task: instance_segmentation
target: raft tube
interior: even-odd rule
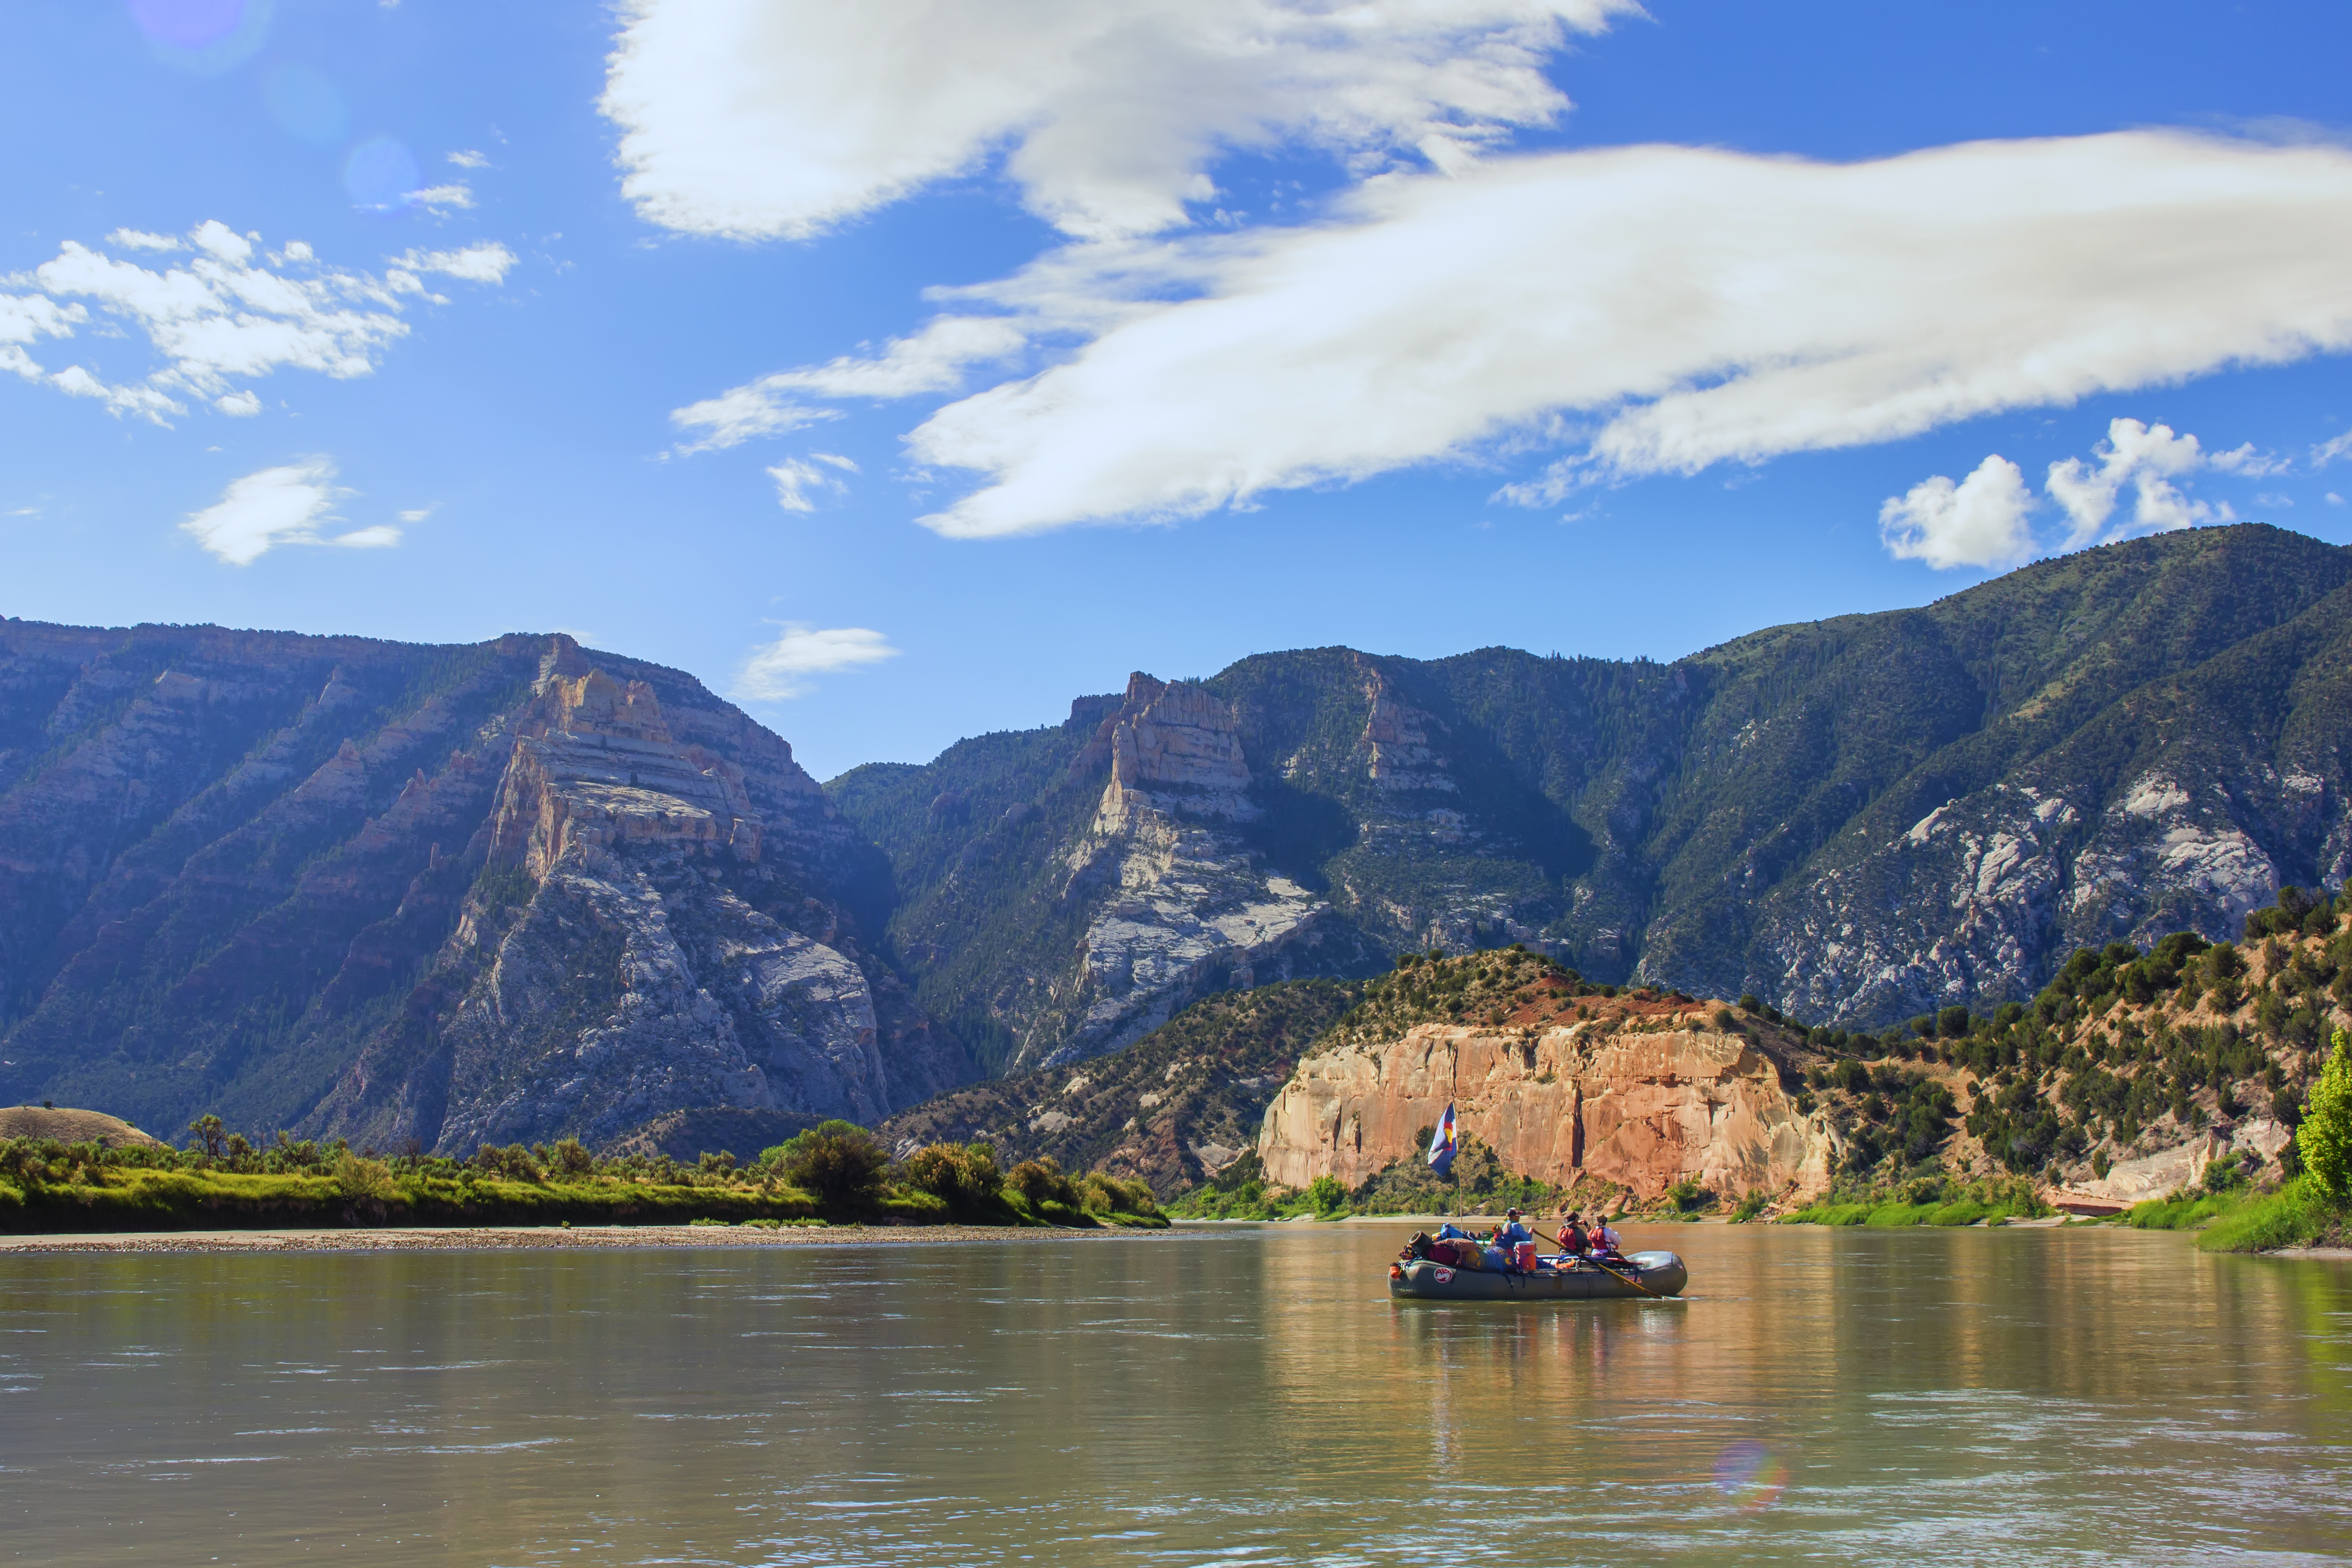
[[[1464,1269],[1424,1259],[1391,1266],[1389,1282],[1392,1298],[1452,1300],[1527,1300],[1665,1298],[1678,1295],[1687,1283],[1687,1270],[1678,1256],[1667,1250],[1634,1253],[1612,1272],[1587,1262],[1565,1271],[1544,1269],[1533,1273]]]

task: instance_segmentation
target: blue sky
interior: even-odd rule
[[[691,670],[779,730],[821,778],[866,760],[922,760],[961,734],[1044,722],[1136,669],[1198,676],[1254,651],[1337,643],[1427,658],[1486,645],[1668,658],[1774,622],[1927,602],[2023,559],[2140,531],[2238,517],[2352,540],[2352,457],[2330,454],[2352,416],[2352,155],[2342,147],[2352,15],[2336,5],[1711,4],[1509,0],[1358,7],[1344,26],[1299,0],[828,6],[782,0],[647,0],[622,9],[446,0],[25,0],[1,52],[0,612],[69,623],[204,622],[452,642],[545,628]]]

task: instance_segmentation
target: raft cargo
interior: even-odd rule
[[[1585,1260],[1566,1270],[1544,1268],[1531,1272],[1463,1268],[1423,1258],[1391,1265],[1389,1283],[1392,1298],[1451,1300],[1528,1300],[1666,1298],[1678,1295],[1687,1283],[1687,1269],[1677,1255],[1669,1251],[1645,1251],[1630,1255],[1623,1265],[1604,1268]]]

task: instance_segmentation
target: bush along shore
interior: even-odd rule
[[[895,1162],[867,1131],[843,1121],[826,1121],[740,1165],[731,1153],[706,1153],[691,1167],[659,1155],[597,1156],[572,1140],[530,1146],[485,1147],[469,1159],[415,1154],[384,1157],[281,1134],[258,1147],[207,1115],[192,1125],[188,1147],[0,1139],[0,1233],[292,1227],[710,1224],[866,1224],[1154,1228],[1167,1226],[1146,1184],[1093,1173],[1069,1175],[1050,1159],[1027,1161],[1002,1172],[988,1144],[932,1144]]]

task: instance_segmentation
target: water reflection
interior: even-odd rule
[[[2200,1257],[2174,1237],[2096,1233],[1871,1233],[1681,1226],[1628,1237],[1693,1259],[1693,1294],[1680,1302],[1391,1303],[1381,1273],[1403,1230],[1352,1226],[1094,1241],[742,1252],[15,1258],[0,1288],[5,1551],[29,1562],[178,1556],[274,1563],[331,1552],[348,1562],[1066,1563],[1329,1562],[1978,1562],[2011,1555],[2132,1563],[2252,1553],[2317,1562],[2352,1531],[2337,1458],[2352,1432],[2346,1369],[2352,1280],[2341,1268]]]

